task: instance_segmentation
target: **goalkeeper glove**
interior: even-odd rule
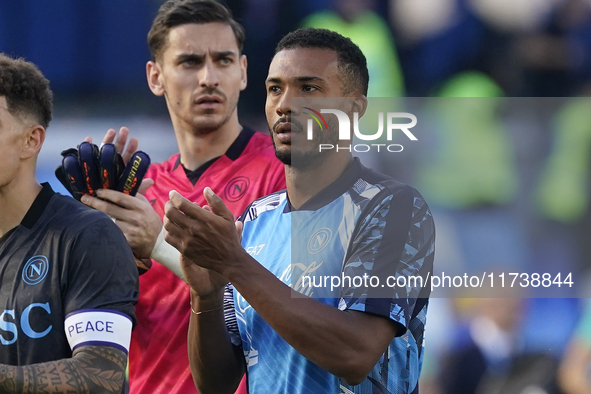
[[[84,193],[96,197],[96,190],[102,188],[116,190],[132,196],[136,194],[150,164],[150,157],[141,151],[134,152],[126,167],[123,160],[113,144],[104,144],[100,149],[94,144],[87,142],[82,142],[77,149],[72,148],[66,150],[61,153],[63,157],[62,163],[55,171],[56,176],[73,197],[79,201]]]

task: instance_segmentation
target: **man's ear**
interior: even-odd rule
[[[247,86],[247,58],[244,54],[240,56],[240,58],[241,78],[240,90],[243,91]]]
[[[366,111],[368,105],[368,101],[366,96],[362,96],[358,97],[353,97],[352,100],[352,112],[357,112],[359,115],[359,119],[363,116]]]
[[[40,125],[36,125],[31,127],[24,133],[23,138],[25,139],[22,151],[21,152],[21,159],[26,160],[38,154],[44,142],[46,133],[45,129]]]
[[[165,88],[161,76],[162,72],[161,67],[157,62],[152,61],[148,61],[146,65],[146,71],[148,84],[150,89],[154,95],[159,96],[163,96],[165,92]]]

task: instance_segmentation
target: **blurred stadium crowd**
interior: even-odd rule
[[[433,209],[437,227],[436,265],[454,266],[458,272],[502,266],[542,272],[572,272],[576,282],[591,284],[591,172],[591,99],[584,98],[591,90],[591,0],[229,0],[225,1],[246,29],[249,85],[238,105],[243,122],[264,131],[264,80],[275,45],[284,34],[300,26],[324,27],[342,33],[359,45],[369,60],[371,97],[440,97],[435,103],[445,110],[448,97],[478,97],[476,106],[434,121],[424,144],[381,164],[386,171],[420,190]],[[59,160],[59,151],[80,142],[87,134],[99,139],[107,128],[127,125],[140,140],[140,146],[159,162],[177,151],[163,101],[151,95],[145,81],[145,64],[149,56],[145,38],[160,1],[60,0],[0,0],[0,52],[22,56],[37,64],[49,79],[56,94],[56,119],[49,130],[47,146],[41,157],[47,179],[59,189],[51,174]],[[583,292],[575,299],[462,299],[433,299],[429,311],[421,392],[426,394],[555,393],[591,393],[591,384],[585,390],[583,376],[591,382],[591,315],[584,318],[587,299],[591,295]],[[524,109],[523,116],[499,114],[497,96],[505,106]]]

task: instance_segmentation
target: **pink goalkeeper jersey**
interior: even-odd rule
[[[129,356],[130,394],[186,394],[197,393],[190,371],[187,347],[187,337],[190,314],[189,286],[155,260],[151,269],[140,277],[140,296],[136,308],[137,324],[133,332]],[[224,155],[205,164],[188,176],[180,162],[179,154],[172,156],[167,162],[151,165],[146,177],[154,180],[155,184],[147,191],[146,196],[158,214],[162,217],[165,203],[169,200],[169,191],[174,189],[187,198],[202,205],[206,203],[203,197],[203,189],[208,186],[221,197],[235,217],[240,216],[247,206],[256,199],[285,188],[284,166],[275,156],[271,138],[265,134],[259,133],[245,127],[236,140]],[[243,382],[238,392],[246,393]],[[194,186],[189,177],[196,181]]]

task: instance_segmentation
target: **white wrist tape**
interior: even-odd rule
[[[181,254],[178,250],[164,240],[164,227],[158,236],[150,257],[157,261],[168,269],[179,278],[186,282],[180,263]]]
[[[128,354],[131,337],[132,323],[130,317],[120,312],[108,310],[94,309],[80,310],[67,315],[64,323],[65,333],[72,351],[81,346],[91,345],[98,346],[113,346]]]

